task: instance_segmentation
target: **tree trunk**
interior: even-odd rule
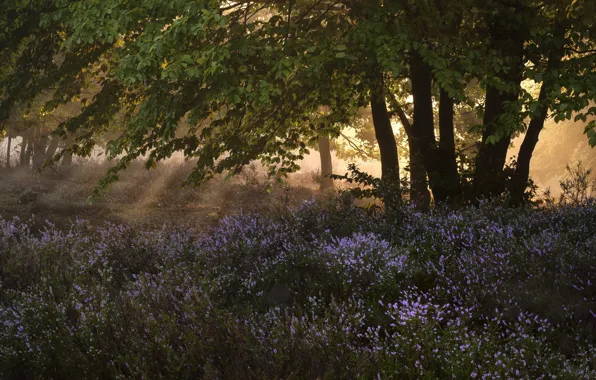
[[[382,170],[382,180],[398,191],[400,187],[399,168],[399,164],[397,146],[386,104],[384,83],[380,73],[378,73],[379,78],[374,78],[370,87],[370,98],[372,115],[376,138],[380,150]]]
[[[33,151],[33,139],[29,138],[27,144],[27,148],[25,156],[24,163],[28,168],[31,162],[31,159]]]
[[[319,137],[319,149],[321,164],[321,172],[322,178],[320,187],[320,191],[326,191],[334,188],[334,184],[333,180],[330,176],[333,170],[332,167],[332,159],[330,145],[330,141],[329,137]]]
[[[416,208],[423,211],[428,211],[430,204],[430,194],[428,190],[427,176],[419,146],[416,139],[413,135],[412,126],[409,119],[395,98],[391,98],[392,102],[392,108],[399,118],[401,123],[405,130],[408,137],[409,153],[410,183],[410,200]]]
[[[54,156],[55,155],[59,145],[61,138],[57,136],[53,136],[51,140],[49,145],[45,153],[45,160],[51,160]]]
[[[24,156],[22,155],[22,165],[19,166],[29,167],[31,163],[31,158],[32,156],[34,139],[35,135],[35,131],[34,127],[29,127],[23,134],[25,143],[22,148],[22,154],[24,151]]]
[[[26,134],[28,132],[24,132],[22,136],[21,135],[22,138],[20,146],[19,159],[19,167],[21,167],[25,166],[26,157],[26,153],[28,148],[28,140]]]
[[[72,164],[73,158],[73,154],[70,152],[68,152],[63,155],[61,163],[61,166],[66,167],[71,166]],[[74,138],[70,135],[68,135],[64,143],[64,147],[63,149],[70,147],[73,143],[74,142]]]
[[[416,140],[412,138],[408,138],[409,149],[410,151],[409,155],[410,177],[410,199],[414,204],[417,209],[424,211],[428,211],[430,204],[430,194],[428,189],[427,176],[426,172],[418,144],[416,144]]]
[[[9,168],[10,170],[11,165],[10,161],[11,155],[11,149],[12,137],[9,135],[7,139],[7,144],[6,163],[6,168]]]
[[[541,87],[538,100],[538,106],[530,122],[525,136],[519,150],[515,171],[512,181],[511,196],[511,201],[512,205],[518,206],[522,204],[524,200],[524,194],[528,184],[529,179],[530,163],[534,150],[539,139],[539,135],[547,118],[550,100],[549,95],[554,88],[555,82],[549,76],[553,71],[558,69],[565,54],[564,46],[557,48],[553,47],[549,53],[545,75],[545,79]],[[556,25],[553,40],[564,37],[565,30],[561,27]]]
[[[33,152],[33,169],[40,169],[44,163],[46,150],[47,146],[48,136],[48,132],[43,126],[39,126],[37,135],[34,141]]]
[[[523,32],[525,25],[511,25],[498,18],[491,27],[491,39],[494,47],[505,61],[509,60],[511,65],[502,75],[500,79],[511,88],[500,90],[493,86],[487,86],[485,102],[485,109],[483,122],[484,128],[481,145],[476,160],[476,166],[474,174],[473,190],[475,199],[503,194],[505,187],[505,179],[503,170],[505,163],[508,149],[514,129],[511,124],[505,126],[502,117],[511,111],[507,109],[506,104],[517,101],[521,87],[523,65],[524,41]]]
[[[505,131],[498,141],[492,143],[488,141],[490,137],[499,132],[499,128],[503,128],[498,121],[499,117],[505,113],[504,102],[517,100],[517,94],[501,94],[495,87],[488,87],[486,96],[485,107],[485,113],[483,121],[484,129],[481,146],[477,156],[474,177],[474,193],[477,198],[492,196],[500,194],[505,190],[504,175],[503,170],[506,159],[508,148],[511,142],[512,131]]]
[[[455,201],[462,196],[460,178],[458,171],[455,148],[454,123],[454,103],[445,90],[441,88],[440,91],[439,117],[439,131],[440,135],[439,146],[439,161],[444,165],[443,184],[448,197],[453,201]]]
[[[61,166],[66,167],[71,166],[73,161],[73,154],[69,152],[63,156],[61,163]]]
[[[410,76],[414,106],[414,120],[412,128],[412,135],[415,145],[420,153],[429,181],[430,186],[435,202],[440,203],[444,202],[450,197],[454,196],[445,185],[447,176],[445,170],[445,166],[440,158],[434,130],[434,121],[432,99],[432,74],[431,69],[418,55],[414,54],[411,58],[410,63]]]

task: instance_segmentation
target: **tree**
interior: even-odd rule
[[[545,79],[543,81],[533,115],[532,115],[523,141],[520,147],[518,155],[511,187],[511,199],[513,204],[520,205],[524,199],[524,193],[529,179],[530,165],[530,161],[534,150],[538,141],[539,135],[543,128],[548,115],[549,104],[552,100],[552,93],[555,88],[557,78],[552,77],[554,71],[559,69],[561,65],[563,57],[565,53],[563,40],[565,37],[565,30],[563,25],[561,25],[562,20],[555,20],[552,37],[553,42],[547,53],[548,56],[544,74]]]
[[[134,160],[143,157],[149,169],[178,150],[198,162],[187,181],[200,182],[226,170],[236,171],[251,160],[261,159],[275,176],[296,170],[296,163],[322,136],[337,137],[341,128],[355,118],[362,107],[370,105],[384,181],[399,190],[399,153],[390,118],[397,115],[407,129],[413,183],[423,205],[426,175],[436,204],[463,198],[468,181],[458,160],[457,111],[465,105],[479,106],[482,116],[481,137],[476,154],[472,198],[502,194],[506,187],[505,157],[512,136],[525,128],[524,119],[548,98],[557,118],[582,117],[596,110],[583,111],[596,96],[593,87],[583,85],[592,81],[594,13],[585,12],[593,7],[588,0],[562,1],[556,6],[536,0],[390,2],[316,1],[216,1],[158,0],[131,7],[129,1],[111,0],[99,2],[54,0],[22,2],[12,0],[2,5],[0,49],[4,67],[0,73],[0,120],[5,121],[16,105],[30,105],[39,94],[50,94],[43,112],[54,112],[61,105],[82,97],[82,91],[96,85],[93,98],[84,104],[80,112],[59,125],[54,135],[75,140],[55,157],[89,154],[111,126],[118,124],[123,132],[108,141],[107,155],[121,158],[101,182],[100,189],[118,179],[118,173]],[[570,19],[565,34],[566,58],[562,58],[563,71],[550,67],[557,84],[547,84],[551,77],[529,63],[543,62],[550,53],[545,40],[561,5]],[[405,81],[414,99],[411,122],[393,107],[393,81]],[[535,102],[519,86],[524,79],[532,79],[554,89],[552,95]],[[477,105],[467,91],[468,84],[476,81],[485,91],[484,104]],[[523,154],[514,188],[522,187],[528,154]],[[331,110],[322,124],[316,111],[325,106]],[[596,132],[588,128],[589,137],[596,142]]]
[[[505,65],[495,67],[486,78],[486,97],[484,111],[482,144],[478,153],[474,181],[475,197],[483,197],[498,195],[504,191],[504,179],[502,173],[512,135],[519,127],[520,106],[518,102],[523,77],[524,55],[524,42],[528,39],[529,31],[527,27],[530,14],[526,4],[521,3],[511,6],[503,1],[500,11],[493,17],[488,19],[487,28],[490,41],[490,47],[495,53],[495,58],[503,61]]]
[[[595,45],[590,35],[594,28],[594,5],[579,1],[570,3],[563,1],[553,3],[549,11],[552,16],[550,23],[538,34],[533,46],[536,64],[529,74],[530,78],[542,83],[538,99],[530,99],[527,114],[530,121],[523,141],[520,147],[511,186],[511,200],[514,205],[522,205],[529,178],[530,161],[541,132],[548,117],[549,110],[553,112],[556,120],[570,119],[575,112],[575,120],[586,121],[589,115],[595,115],[596,108],[586,108],[594,98],[594,92],[596,57]],[[592,132],[593,124],[588,124],[585,129],[589,136]],[[591,144],[595,145],[596,141],[590,140]]]
[[[397,115],[402,126],[405,130],[408,137],[409,166],[410,182],[410,201],[419,209],[424,210],[428,210],[430,205],[430,194],[428,190],[427,174],[419,147],[418,141],[414,136],[412,128],[411,117],[408,116],[400,103],[394,95],[390,94],[389,100],[393,113]]]
[[[12,138],[9,134],[7,138],[6,158],[6,167],[9,168],[11,167],[11,162],[10,160],[11,158]]]
[[[333,173],[331,152],[330,145],[330,141],[329,137],[319,137],[318,145],[320,154],[321,166],[321,183],[320,190],[323,191],[329,190],[334,188],[333,179],[330,177]]]

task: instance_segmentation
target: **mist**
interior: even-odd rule
[[[589,145],[587,136],[584,134],[585,122],[564,121],[556,123],[551,119],[545,125],[533,155],[530,167],[530,177],[538,187],[538,194],[542,194],[543,190],[550,189],[553,195],[558,196],[561,192],[559,181],[567,176],[566,168],[568,164],[571,168],[581,162],[584,168],[594,170],[596,166],[596,150]],[[514,138],[508,153],[508,161],[515,157],[523,140],[523,134]]]
[[[178,215],[184,215],[183,221],[200,224],[231,212],[249,211],[265,207],[246,200],[244,205],[241,198],[249,198],[258,188],[265,204],[281,203],[282,193],[295,199],[285,199],[286,203],[297,204],[303,200],[319,196],[318,191],[320,184],[320,153],[313,150],[302,160],[298,162],[300,169],[286,178],[286,191],[278,185],[273,192],[267,192],[265,188],[268,181],[265,168],[257,161],[247,166],[237,178],[225,180],[223,175],[201,186],[183,186],[184,180],[194,165],[194,161],[185,161],[181,153],[176,153],[170,158],[160,163],[155,170],[145,171],[141,160],[123,173],[121,180],[95,200],[95,206],[89,205],[87,201],[94,187],[111,163],[107,162],[101,148],[96,148],[90,158],[75,157],[73,168],[48,167],[40,175],[27,168],[2,173],[2,210],[14,210],[25,219],[36,213],[42,217],[64,215],[69,218],[69,212],[81,212],[85,215],[92,215],[98,208],[102,208],[101,217],[110,216],[113,220],[129,222],[155,222],[180,220]],[[566,121],[557,123],[550,119],[541,135],[531,162],[531,178],[538,187],[538,196],[548,188],[555,197],[561,193],[559,181],[566,177],[566,166],[582,162],[585,169],[596,169],[596,152],[590,147],[581,122]],[[381,163],[376,160],[346,160],[337,157],[337,151],[332,151],[333,174],[345,174],[348,170],[348,164],[355,163],[362,171],[377,177],[381,176]],[[28,189],[38,194],[34,203],[25,206],[17,199]],[[514,139],[508,152],[508,161],[513,160],[523,139],[523,133]],[[12,139],[11,166],[18,164],[20,137]],[[7,142],[5,138],[0,144],[0,156],[5,163]],[[336,189],[341,190],[349,187],[347,183],[335,181]],[[234,191],[226,189],[229,184]],[[407,161],[401,163],[403,169]]]

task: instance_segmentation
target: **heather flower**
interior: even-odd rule
[[[82,378],[148,378],[157,376],[176,378],[231,378],[250,373],[272,378],[466,378],[485,379],[596,378],[596,280],[596,206],[512,210],[491,204],[424,214],[404,207],[401,221],[366,211],[342,200],[325,207],[313,201],[282,215],[238,215],[225,218],[210,230],[199,233],[187,228],[175,227],[141,230],[111,223],[95,231],[78,219],[69,230],[50,225],[33,233],[25,221],[0,219],[0,378],[68,377],[76,372]]]

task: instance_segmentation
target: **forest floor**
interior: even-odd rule
[[[275,184],[268,190],[265,172],[256,166],[249,166],[238,176],[229,180],[220,177],[200,186],[183,186],[183,182],[193,165],[187,162],[177,163],[171,162],[157,166],[155,170],[147,171],[138,163],[121,176],[121,180],[89,204],[88,199],[99,180],[108,168],[107,164],[89,163],[75,165],[69,168],[50,168],[38,174],[28,169],[0,170],[0,216],[6,218],[17,217],[22,220],[31,221],[32,228],[41,227],[49,221],[59,227],[68,227],[77,219],[87,219],[93,227],[103,225],[106,221],[142,227],[159,226],[166,224],[184,225],[200,229],[213,224],[223,216],[245,212],[260,212],[277,211],[295,206],[305,200],[320,197],[316,173],[300,173],[292,175],[286,184]]]

